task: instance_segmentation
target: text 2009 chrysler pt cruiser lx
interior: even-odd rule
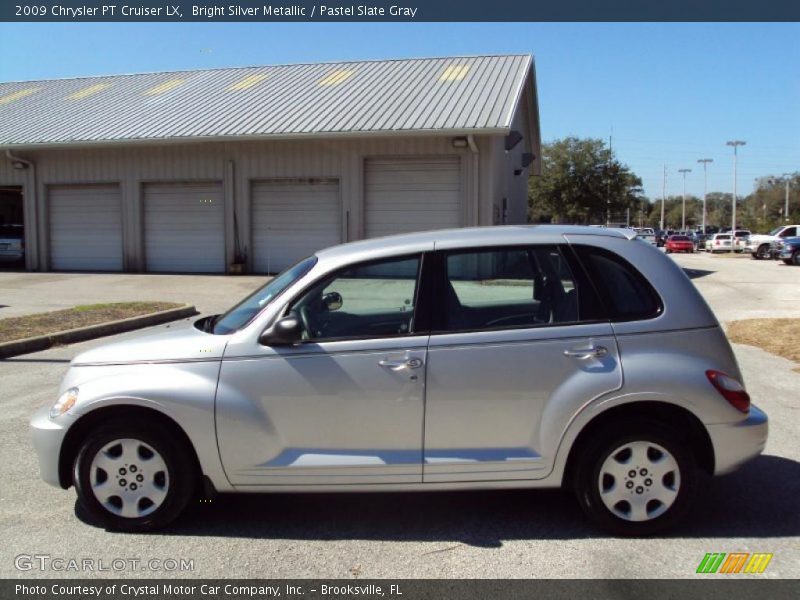
[[[81,503],[96,521],[114,529],[141,531],[162,526],[176,518],[204,482],[221,492],[427,490],[566,486],[574,490],[583,509],[597,524],[621,535],[651,534],[675,523],[689,509],[700,473],[725,474],[764,450],[768,418],[751,404],[732,350],[713,313],[678,266],[650,245],[620,231],[560,226],[512,226],[427,232],[358,242],[323,250],[288,269],[226,313],[94,349],[75,358],[60,388],[58,402],[32,419],[33,437],[45,481],[66,488],[74,483]]]

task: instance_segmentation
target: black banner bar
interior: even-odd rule
[[[643,598],[650,600],[684,600],[698,598],[705,600],[793,600],[800,595],[800,583],[792,580],[771,580],[733,575],[722,579],[667,580],[415,580],[192,580],[5,580],[0,581],[0,598],[20,600],[83,600],[89,598],[108,600],[231,600],[235,599],[268,600],[275,598],[294,600],[392,599],[397,600],[520,600],[525,599],[548,600],[609,600]]]
[[[404,22],[551,22],[558,21],[631,22],[654,21],[689,22],[800,21],[800,3],[796,0],[621,0],[373,0],[362,4],[337,2],[323,3],[306,0],[290,0],[285,3],[273,4],[267,1],[239,0],[218,1],[150,0],[134,0],[129,3],[113,0],[69,0],[41,2],[18,0],[4,0],[0,5],[0,21],[11,22],[159,22],[182,21],[205,22]]]

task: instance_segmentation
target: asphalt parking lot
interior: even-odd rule
[[[695,577],[696,567],[707,552],[769,552],[775,555],[763,577],[800,577],[800,448],[797,443],[800,426],[800,374],[792,370],[798,366],[749,346],[734,347],[754,402],[766,410],[771,419],[770,437],[764,455],[735,474],[709,481],[689,521],[666,537],[654,539],[616,539],[597,532],[587,524],[572,497],[557,491],[523,491],[399,494],[301,495],[283,494],[219,498],[210,504],[198,504],[167,531],[151,535],[114,534],[85,524],[76,512],[74,492],[54,489],[41,482],[28,438],[27,421],[34,408],[53,403],[55,390],[73,355],[106,342],[108,338],[0,361],[0,378],[4,409],[0,415],[0,577],[163,576],[165,571],[133,569],[95,573],[20,571],[14,565],[18,555],[46,554],[53,558],[102,560],[108,566],[114,558],[147,560],[184,559],[194,561],[192,570],[165,573],[177,577],[370,578],[438,577],[567,577],[590,578]],[[800,286],[800,269],[746,259],[702,255],[676,256],[722,321],[761,316],[800,316],[796,293]],[[219,310],[258,283],[256,279],[213,277],[215,290],[192,291],[201,280],[159,289],[172,289],[177,296],[150,298],[194,302],[204,313]],[[47,278],[61,275],[0,274],[0,303],[8,305],[6,290],[13,288],[17,302],[24,299],[24,286],[48,285]],[[114,275],[114,286],[129,293],[151,294],[141,276]],[[118,299],[99,279],[91,301]],[[7,277],[33,277],[33,281],[10,281]],[[80,275],[73,281],[64,285],[81,286]],[[76,292],[69,302],[84,302]]]

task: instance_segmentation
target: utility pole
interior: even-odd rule
[[[667,175],[666,164],[664,164],[663,169],[662,192],[662,199],[660,219],[660,225],[659,227],[661,231],[665,230],[664,222],[665,218],[665,211],[666,189],[666,181]]]
[[[683,169],[679,169],[679,171],[683,176],[683,185],[682,208],[682,224],[681,231],[685,233],[686,229],[685,209],[686,207],[686,174],[692,171],[691,169],[685,168]]]
[[[704,174],[704,184],[702,212],[702,234],[706,234],[707,195],[707,164],[713,162],[714,159],[706,158],[704,159],[698,159],[697,162],[703,164]]]
[[[606,170],[607,172],[607,215],[606,228],[610,227],[611,219],[611,189],[610,168],[611,164],[612,144],[613,126],[612,130],[609,136],[609,151]]]
[[[734,151],[733,162],[733,187],[732,210],[732,217],[731,242],[732,250],[735,251],[736,214],[737,192],[737,165],[738,147],[746,145],[746,141],[738,140],[726,141],[726,146],[732,146]]]
[[[792,174],[785,173],[781,176],[785,179],[785,196],[784,217],[786,222],[789,223],[789,206],[790,184]]]

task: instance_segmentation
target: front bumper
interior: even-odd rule
[[[36,412],[31,419],[30,424],[31,439],[38,458],[41,478],[49,484],[60,488],[62,487],[59,475],[59,462],[62,444],[69,427],[75,419],[68,414],[63,415],[56,420],[49,419],[49,407],[44,407]]]
[[[793,258],[794,250],[790,251],[789,251],[785,249],[781,249],[778,253],[777,255],[779,259],[787,260]]]
[[[768,416],[756,406],[751,405],[750,412],[745,420],[730,424],[723,424],[707,425],[707,429],[713,445],[715,457],[715,475],[725,474],[735,470],[743,464],[761,454],[765,447],[768,435]]]

